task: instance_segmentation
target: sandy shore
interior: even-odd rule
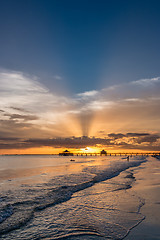
[[[156,159],[149,157],[149,161],[145,163],[139,167],[134,169],[134,175],[136,178],[136,182],[133,184],[132,191],[135,191],[139,196],[145,200],[145,205],[141,208],[140,212],[144,215],[146,216],[145,220],[138,225],[138,226],[133,229],[125,239],[126,240],[156,240],[160,239],[160,161]]]

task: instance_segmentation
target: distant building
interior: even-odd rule
[[[61,153],[58,154],[61,156],[73,156],[73,153],[69,152],[71,151],[66,150]]]
[[[107,152],[104,150],[103,150],[99,153],[102,155],[107,155]]]

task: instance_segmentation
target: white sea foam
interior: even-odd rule
[[[109,184],[111,179],[113,179],[128,168],[137,166],[147,160],[135,158],[128,162],[126,159],[120,159],[109,162],[102,158],[99,165],[93,161],[81,160],[71,164],[79,164],[80,161],[82,166],[80,172],[74,172],[66,174],[60,174],[51,178],[47,182],[36,185],[21,185],[21,188],[2,192],[6,196],[1,196],[3,200],[3,207],[0,211],[0,229],[1,239],[38,239],[50,237],[49,239],[67,238],[76,235],[83,236],[84,234],[101,236],[102,237],[109,236],[115,239],[120,239],[127,233],[128,229],[132,227],[143,219],[138,210],[130,213],[127,211],[121,211],[118,216],[119,210],[117,210],[115,202],[108,202],[112,200],[107,199],[111,193],[113,199],[118,198],[118,193],[122,190],[127,189],[131,187],[131,183],[134,179],[131,172],[127,173],[124,178],[120,178],[117,184]],[[115,221],[110,222],[114,217],[118,220],[120,215],[122,219],[130,221],[129,227],[124,224]],[[108,187],[104,190],[99,192],[95,187],[100,186],[102,190],[103,182]],[[52,224],[48,227],[53,231],[48,230],[47,219],[53,220],[54,228]],[[38,225],[41,230],[40,238],[36,238],[37,230]],[[87,197],[92,195],[94,202],[87,200]],[[108,213],[111,217],[111,219],[106,221],[105,217]],[[137,210],[141,203],[137,199],[136,208]],[[101,197],[97,200],[101,193],[103,196],[104,202]],[[81,202],[86,202],[86,205],[82,207]],[[90,190],[94,191],[96,193],[90,195]],[[96,211],[93,211],[94,203],[96,203],[95,207]],[[91,221],[93,212],[96,214]],[[128,195],[123,198],[127,201]],[[42,221],[45,228],[42,227]],[[113,206],[111,212],[111,204]],[[50,214],[51,208],[53,212]],[[85,218],[87,213],[88,218]],[[78,198],[80,200],[76,202]],[[79,211],[76,209],[82,209]]]

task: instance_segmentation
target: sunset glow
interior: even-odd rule
[[[0,0],[0,239],[5,240],[59,239],[96,240],[106,239],[145,240],[159,239],[160,233],[159,207],[160,201],[160,70],[160,1],[156,0],[52,0]]]
[[[0,113],[1,117],[1,140],[0,138],[1,146],[0,154],[13,153],[37,153],[50,154],[57,153],[62,149],[68,148],[74,151],[96,152],[102,149],[106,149],[110,151],[121,151],[128,149],[128,151],[159,151],[160,141],[159,109],[160,101],[159,94],[160,78],[144,79],[125,84],[119,85],[96,91],[86,92],[68,97],[55,94],[38,82],[35,78],[26,76],[19,72],[0,72],[0,84],[1,92],[0,101],[1,109]],[[127,93],[131,93],[129,98]]]
[[[140,17],[131,19],[136,11],[127,7],[133,14],[119,14],[112,18],[111,13],[115,7],[104,1],[103,4],[92,3],[93,7],[86,8],[70,4],[69,10],[63,12],[57,0],[46,4],[39,3],[17,4],[16,11],[8,12],[8,5],[12,10],[12,0],[9,5],[4,1],[2,8],[1,23],[2,21],[0,45],[1,50],[0,59],[0,154],[7,154],[11,153],[20,154],[56,154],[68,148],[73,152],[98,152],[104,149],[115,152],[132,151],[160,151],[160,94],[159,43],[159,25],[157,19],[160,13],[154,13],[151,18],[149,12],[143,11],[145,21],[140,22],[141,12],[137,13]],[[30,22],[27,21],[28,17],[23,18],[22,12],[31,13]],[[123,12],[121,4],[118,9]],[[72,9],[80,9],[80,13]],[[50,11],[50,15],[45,14]]]

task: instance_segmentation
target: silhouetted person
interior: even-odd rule
[[[129,156],[127,156],[127,160],[129,163]]]

